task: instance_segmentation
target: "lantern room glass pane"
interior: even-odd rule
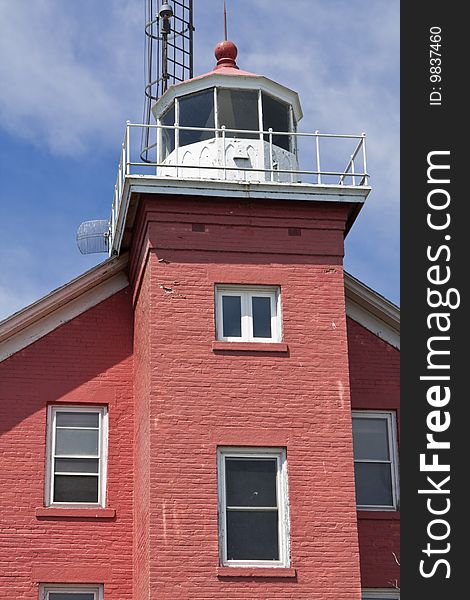
[[[161,129],[162,141],[162,160],[165,160],[170,153],[175,149],[175,131],[172,129]],[[174,127],[175,121],[175,108],[173,103],[169,109],[162,115],[160,119],[161,125]]]
[[[290,132],[289,117],[289,105],[262,92],[263,127],[263,131],[267,131],[271,127],[273,131],[282,132]],[[273,144],[288,151],[290,150],[290,136],[273,135]],[[269,142],[269,137],[267,134],[264,139]]]
[[[181,97],[178,99],[179,107],[179,127],[215,128],[214,111],[214,93],[213,88]],[[180,146],[184,146],[215,137],[215,132],[211,131],[185,131],[184,129],[180,131]]]
[[[227,133],[227,137],[244,138],[258,138],[259,125],[258,106],[258,92],[249,90],[240,90],[218,89],[217,95],[218,101],[218,117],[219,127],[224,126],[228,129],[245,130],[254,130],[256,133]]]

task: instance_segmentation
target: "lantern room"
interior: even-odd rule
[[[170,87],[156,103],[153,109],[158,131],[158,160],[157,175],[182,178],[215,179],[253,181],[296,182],[298,165],[295,132],[302,113],[297,93],[267,78],[241,70],[236,64],[237,48],[231,41],[223,41],[216,46],[215,53],[217,64],[213,71]]]

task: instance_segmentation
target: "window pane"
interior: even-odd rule
[[[98,503],[98,477],[92,476],[78,476],[54,475],[54,502],[83,502]]]
[[[354,455],[355,459],[390,460],[388,438],[388,424],[386,419],[376,418],[367,418],[353,417],[353,435]]]
[[[55,461],[55,472],[76,473],[98,473],[98,469],[99,463],[98,459],[70,459],[57,458]]]
[[[49,592],[48,596],[48,600],[95,600],[95,596],[93,592]]]
[[[98,455],[98,448],[99,430],[65,429],[56,428],[56,446],[55,453],[61,455]]]
[[[245,91],[237,90],[219,89],[217,94],[218,100],[218,110],[219,126],[225,125],[226,129],[243,129],[259,131],[258,102],[258,91]],[[230,137],[245,138],[257,138],[258,134],[230,133],[226,134]]]
[[[391,471],[391,467],[389,464],[371,463],[355,463],[355,476],[357,504],[364,505],[393,506]]]
[[[226,458],[226,482],[227,506],[250,506],[277,507],[276,483],[277,464],[275,459],[240,459]]]
[[[175,131],[172,129],[162,129],[162,161],[175,149]],[[160,119],[162,125],[167,126],[174,126],[175,122],[175,109],[173,104],[170,109],[168,109]]]
[[[253,328],[253,337],[270,338],[272,337],[271,328],[271,299],[267,297],[252,297],[252,306]]]
[[[179,125],[183,127],[194,127],[215,128],[214,113],[214,88],[185,96],[179,98]],[[215,132],[184,131],[180,131],[180,146],[187,145],[215,137]]]
[[[266,132],[270,127],[274,131],[284,132],[289,132],[289,109],[288,105],[266,94],[262,93],[263,119],[263,128]],[[289,151],[289,136],[273,135],[273,144],[274,144]],[[269,136],[266,135],[264,140],[269,141]]]
[[[227,511],[227,560],[279,560],[278,529],[278,516],[277,511],[258,511],[254,512],[244,511]]]
[[[56,417],[56,425],[63,427],[84,427],[99,428],[99,413],[95,412],[67,412],[57,412]]]
[[[241,337],[241,296],[222,296],[223,326],[223,337]]]

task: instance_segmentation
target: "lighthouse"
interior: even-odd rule
[[[2,472],[11,484],[2,488],[0,512],[16,542],[0,560],[8,575],[4,595],[43,600],[227,600],[398,599],[396,559],[399,517],[398,454],[398,389],[399,321],[396,307],[343,271],[344,240],[370,192],[364,135],[300,131],[302,112],[298,93],[266,77],[238,68],[236,44],[227,40],[216,45],[213,71],[169,86],[153,106],[154,123],[126,125],[106,242],[109,257],[100,265],[0,325],[0,371],[7,395],[2,443],[9,459]],[[135,142],[146,129],[156,134],[152,160],[139,160]],[[13,492],[17,480],[23,485],[20,502]],[[326,144],[338,144],[336,152],[321,153]]]

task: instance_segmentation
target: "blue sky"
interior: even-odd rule
[[[143,103],[144,0],[81,0],[77,2],[58,0],[0,2],[0,267],[0,321],[103,260],[105,255],[81,256],[74,241],[77,227],[84,220],[109,217],[124,121],[141,122]],[[368,133],[368,164],[373,190],[346,241],[346,270],[397,304],[399,299],[399,0],[297,0],[291,4],[282,0],[229,0],[229,37],[238,44],[240,68],[263,74],[299,92],[304,114],[299,130],[335,133]],[[209,70],[214,65],[213,48],[222,36],[222,0],[195,0],[195,75]]]

